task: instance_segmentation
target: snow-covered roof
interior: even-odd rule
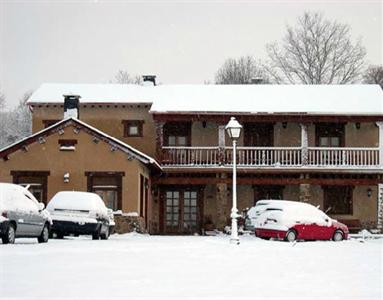
[[[85,103],[152,103],[151,112],[158,113],[187,112],[212,113],[234,112],[243,113],[297,113],[320,114],[334,114],[383,115],[383,94],[381,88],[377,85],[233,85],[166,85],[152,86],[105,84],[43,84],[32,96],[28,102],[29,104],[40,103],[63,103],[63,94],[73,93],[81,96],[80,102]]]

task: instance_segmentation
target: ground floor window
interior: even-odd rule
[[[283,192],[284,186],[278,185],[255,185],[254,188],[254,206],[258,200],[269,199],[278,200],[283,199]]]
[[[39,202],[47,204],[47,183],[48,177],[50,173],[49,171],[11,171],[11,175],[13,176],[13,183],[18,184],[25,187],[29,185],[29,190]]]
[[[122,209],[122,176],[124,176],[124,172],[85,172],[88,179],[88,191],[96,193],[102,198],[106,206],[114,211]]]
[[[324,196],[324,210],[331,214],[335,214],[339,215],[344,214],[353,214],[353,196],[352,198],[353,190],[352,186],[323,186]]]

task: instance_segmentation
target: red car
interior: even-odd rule
[[[309,204],[291,201],[276,201],[270,200],[267,205],[263,208],[263,212],[259,216],[256,221],[255,228],[255,233],[257,237],[268,239],[273,238],[282,239],[291,242],[297,240],[329,240],[340,241],[348,238],[349,232],[347,226],[329,217],[323,212],[317,208]]]

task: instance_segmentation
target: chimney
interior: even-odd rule
[[[143,84],[149,86],[156,86],[156,76],[154,75],[144,75],[142,76],[143,80]]]
[[[68,118],[71,117],[75,118],[79,118],[79,99],[82,98],[78,95],[69,94],[67,95],[63,95],[64,99],[64,118]]]
[[[263,78],[259,77],[255,78],[252,78],[251,80],[251,84],[262,84],[263,82]]]

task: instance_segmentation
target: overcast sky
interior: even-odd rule
[[[297,17],[307,10],[323,12],[327,18],[351,25],[353,38],[362,37],[363,43],[367,50],[367,62],[374,64],[382,64],[382,2],[378,0],[350,0],[338,1],[304,0],[276,1],[270,0],[236,1],[69,1],[16,1],[0,0],[0,88],[7,98],[8,107],[14,106],[26,91],[37,88],[44,82],[105,83],[109,82],[120,68],[132,74],[156,74],[161,83],[202,83],[206,80],[213,80],[215,72],[226,58],[250,54],[265,59],[265,47],[267,43],[280,40],[284,34],[286,24],[294,24]]]

